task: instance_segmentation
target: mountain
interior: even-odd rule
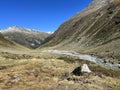
[[[25,46],[31,48],[35,48],[39,47],[46,37],[48,37],[50,34],[42,32],[31,30],[25,28],[21,28],[17,26],[12,26],[14,27],[10,27],[6,29],[0,31],[5,37],[6,38],[16,42],[17,43]]]
[[[8,40],[4,38],[4,37],[0,32],[0,46],[5,46],[3,47],[10,45],[15,45],[13,43]]]
[[[96,55],[102,58],[107,60],[109,62],[115,62],[120,63],[120,23],[120,0],[94,0],[88,7],[81,12],[75,15],[71,18],[65,22],[60,26],[56,32],[46,39],[46,41],[43,45],[42,47],[51,47],[55,49],[69,50],[74,51],[81,53],[84,53]]]
[[[0,33],[0,52],[4,52],[13,53],[17,54],[15,53],[22,53],[20,52],[25,53],[31,50],[29,50],[29,49],[22,46],[14,42],[7,39]]]

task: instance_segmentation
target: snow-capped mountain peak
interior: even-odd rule
[[[29,30],[22,28],[21,28],[18,26],[14,26],[4,29],[1,30],[2,33],[13,32],[25,32]]]
[[[14,41],[20,44],[31,48],[35,48],[39,47],[41,43],[46,39],[44,38],[47,38],[50,34],[43,32],[38,32],[40,31],[30,29],[18,27],[19,26],[14,26],[10,27],[6,29],[4,29],[0,31],[5,37]]]

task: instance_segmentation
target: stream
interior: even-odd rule
[[[120,64],[117,64],[105,63],[103,59],[98,58],[98,57],[93,55],[81,54],[74,52],[75,53],[71,52],[62,50],[45,50],[41,52],[46,53],[60,54],[73,56],[78,57],[80,59],[86,60],[96,63],[103,64],[101,65],[112,67],[112,68],[115,67],[115,68],[120,67]]]

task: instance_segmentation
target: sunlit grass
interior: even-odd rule
[[[102,85],[103,81],[107,80],[111,80],[110,83],[108,82],[106,82],[108,86],[108,84],[114,84],[112,87],[112,88],[116,88],[116,90],[119,88],[119,84],[117,83],[116,85],[116,82],[120,82],[118,79],[118,81],[114,81],[119,77],[114,77],[118,75],[120,74],[116,71],[112,71],[103,67],[101,67],[92,63],[78,59],[79,58],[64,55],[44,54],[40,54],[40,56],[39,57],[35,57],[28,59],[23,58],[15,60],[16,59],[8,59],[10,58],[3,60],[1,57],[0,61],[0,65],[3,66],[7,66],[7,68],[0,71],[0,80],[3,79],[3,80],[0,84],[0,89],[13,90],[45,90],[54,86],[59,85],[57,84],[65,85],[69,88],[71,84],[74,88],[69,89],[72,90],[80,90],[75,88],[79,87],[77,85],[80,83],[76,83],[73,81],[68,81],[65,79],[70,78],[73,80],[77,78],[83,78],[81,77],[72,76],[70,73],[77,67],[80,66],[84,63],[87,63],[90,68],[92,71],[92,73],[98,72],[103,74],[106,75],[104,79],[97,77],[93,75],[89,76],[92,78],[87,79],[92,82],[95,80],[99,82],[102,87]],[[20,81],[16,82],[12,79],[11,78],[16,75],[20,77]],[[9,81],[12,81],[12,83],[10,87],[8,84]],[[69,76],[63,76],[66,72],[68,75]],[[92,85],[94,85],[97,87],[96,83],[92,83]],[[90,86],[87,84],[86,84],[87,86],[92,88],[92,86]],[[58,90],[54,88],[53,88],[53,90]],[[62,89],[63,87],[61,86],[60,88]],[[110,73],[111,74],[106,74],[106,73]],[[115,75],[113,78],[112,75]],[[63,89],[66,90],[68,89]],[[117,75],[115,74],[117,73]],[[108,77],[110,78],[107,78]]]

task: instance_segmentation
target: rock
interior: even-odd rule
[[[7,67],[5,66],[0,66],[0,70],[7,69]]]
[[[112,14],[114,11],[112,7],[110,7],[107,9],[109,14]]]
[[[11,77],[11,80],[14,82],[19,82],[21,80],[19,76],[17,75],[13,75],[15,76]]]
[[[76,68],[72,71],[73,76],[74,75],[79,76],[82,74],[81,70],[81,66],[80,66]]]
[[[68,73],[64,73],[61,77],[61,79],[65,79],[69,77],[67,76],[71,75]]]
[[[14,75],[10,73],[10,74],[7,75],[10,77],[9,82],[16,83],[14,82],[19,82],[21,80],[20,76],[16,74]]]
[[[12,87],[13,83],[14,82],[10,82],[12,81],[10,80],[6,82],[5,85],[11,87]]]
[[[38,77],[39,75],[39,71],[37,69],[33,69],[32,72],[35,77]]]

